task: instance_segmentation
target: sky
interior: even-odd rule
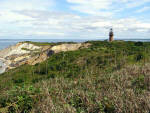
[[[0,39],[11,38],[28,38],[37,39],[41,38],[48,39],[104,39],[108,38],[109,28],[113,28],[116,39],[133,39],[137,38],[142,39],[150,39],[150,0],[0,0]]]

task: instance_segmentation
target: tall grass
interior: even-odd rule
[[[32,112],[33,113],[150,113],[150,64],[149,60],[150,53],[149,51],[150,47],[150,43],[122,42],[115,42],[111,43],[105,42],[98,42],[88,42],[93,44],[90,48],[82,49],[76,51],[70,52],[64,52],[53,55],[46,61],[40,64],[37,64],[34,66],[25,65],[18,68],[5,73],[0,76],[0,112],[5,113],[5,112],[24,113]]]

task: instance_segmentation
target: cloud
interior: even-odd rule
[[[142,8],[137,10],[136,12],[138,13],[142,13],[142,12],[150,10],[150,7],[145,6],[145,7]]]
[[[146,22],[143,22],[135,18],[115,19],[110,19],[105,17],[97,16],[80,16],[76,14],[65,13],[59,12],[48,11],[34,10],[24,10],[20,11],[16,11],[12,12],[19,16],[20,18],[18,19],[14,19],[8,22],[10,27],[8,30],[8,28],[5,30],[10,32],[1,32],[1,34],[5,34],[5,33],[10,35],[29,36],[33,36],[31,37],[38,36],[44,37],[46,36],[58,38],[62,37],[69,38],[76,38],[74,37],[81,38],[93,38],[91,37],[98,38],[104,38],[108,37],[108,34],[109,28],[113,27],[118,38],[119,36],[123,37],[122,34],[126,34],[123,36],[127,36],[132,34],[134,37],[136,33],[137,35],[142,36],[142,35],[143,34],[139,35],[139,33],[147,33],[150,29],[150,23]],[[18,28],[17,30],[13,28],[14,25],[17,29]]]
[[[122,11],[129,8],[138,6],[144,4],[140,1],[136,0],[135,1],[131,0],[119,0],[121,1],[115,0],[66,0],[71,4],[67,5],[73,10],[69,10],[63,12],[60,10],[56,10],[54,7],[57,5],[54,0],[10,0],[1,0],[0,3],[1,4],[0,11],[0,36],[18,36],[22,37],[25,36],[36,37],[41,36],[39,37],[62,38],[104,38],[108,37],[109,28],[113,27],[115,32],[115,37],[136,37],[143,36],[148,37],[150,33],[150,22],[141,20],[136,17],[129,17],[117,18],[115,13],[120,13],[122,16]],[[85,13],[86,15],[78,14],[71,11],[74,10],[78,12]],[[145,0],[142,2],[146,3],[150,0]],[[137,1],[136,5],[133,4]],[[142,9],[145,10],[147,9]]]
[[[54,0],[10,0],[12,1],[8,0],[1,0],[0,2],[1,6],[0,9],[3,10],[10,10],[8,11],[13,10],[46,10],[48,8],[53,7],[51,6],[55,5],[53,1]]]
[[[103,12],[99,10],[107,10],[112,3],[113,2],[111,2],[108,0],[66,0],[70,3],[74,3],[76,5],[72,5],[70,8],[73,10],[77,10],[77,11],[89,14],[96,14],[94,15],[99,14],[101,14],[103,16],[109,16],[113,14],[110,12]]]
[[[126,0],[125,4],[126,2],[126,5],[127,8],[132,8],[141,6],[149,2],[150,2],[150,0],[133,0],[135,1],[131,0]]]
[[[137,0],[118,0],[120,1],[116,0],[67,0],[67,2],[72,4],[70,8],[73,10],[74,10],[84,13],[96,15],[106,16],[110,16],[119,11],[126,10],[130,8],[132,8],[140,6],[149,2],[150,2],[150,0],[141,0],[143,1]]]
[[[37,16],[36,15],[33,15],[34,14],[33,12],[32,15],[31,17],[31,15],[27,16],[29,15],[23,15],[18,13],[18,12],[22,12],[22,14],[24,10],[34,11],[35,10],[44,11],[44,12],[48,9],[50,9],[55,5],[53,1],[54,0],[10,0],[12,1],[8,0],[0,0],[0,23],[2,24],[6,24],[11,23],[15,21],[17,22],[18,21],[30,21],[28,20],[33,21],[34,19],[34,17],[33,16]]]

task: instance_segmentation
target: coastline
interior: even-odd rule
[[[0,74],[5,72],[8,68],[11,69],[21,65],[25,63],[28,63],[35,58],[39,56],[38,55],[33,57],[32,59],[31,55],[34,50],[36,54],[36,50],[39,49],[44,50],[44,46],[36,45],[35,43],[35,45],[29,42],[19,42],[12,45],[10,43],[10,45],[3,49],[0,49]],[[78,41],[78,44],[72,45],[73,44],[68,44],[68,45],[64,43],[53,46],[54,47],[49,46],[47,50],[50,51],[50,50],[55,52],[53,53],[57,53],[63,51],[67,51],[79,49],[82,45],[82,44],[81,42],[79,43]],[[45,59],[49,56],[46,55],[46,53],[44,53],[46,58]],[[40,43],[43,44],[44,40],[42,43],[42,41],[38,43]],[[86,46],[83,44],[83,45],[84,47],[88,46],[87,44]],[[7,56],[10,58],[5,59],[6,57]],[[48,40],[46,44],[49,43]],[[12,57],[13,59],[13,60],[11,59]],[[41,61],[43,60],[41,59],[40,59]],[[13,66],[11,65],[12,63],[13,65]]]
[[[4,73],[6,71],[7,65],[6,60],[2,58],[0,58],[0,74]]]
[[[0,74],[4,73],[6,71],[20,66],[25,64],[34,65],[38,63],[40,63],[44,61],[52,55],[52,54],[62,52],[69,51],[73,51],[77,50],[81,48],[87,48],[92,44],[86,43],[53,43],[55,44],[47,43],[43,43],[25,42],[20,42],[16,44],[7,48],[0,50]]]

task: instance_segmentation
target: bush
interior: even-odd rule
[[[17,105],[20,112],[21,110],[21,113],[29,113],[31,110],[33,106],[34,102],[34,101],[31,97],[27,95],[22,95],[24,96],[18,96],[17,98],[18,100]]]
[[[143,91],[141,90],[146,90],[147,88],[147,84],[145,82],[145,76],[143,75],[139,75],[138,78],[134,79],[132,82],[132,86],[135,87],[135,91],[141,93]]]
[[[136,41],[135,46],[143,46],[144,45],[143,42],[137,42]]]
[[[80,96],[81,95],[74,95],[71,99],[69,103],[71,106],[75,107],[78,113],[82,112],[84,112],[82,111],[87,112],[87,106],[85,102],[84,102]]]
[[[140,53],[136,56],[136,61],[139,61],[143,59],[143,55],[144,54]]]
[[[17,79],[12,79],[14,83],[19,84],[24,82],[25,81],[21,78]]]
[[[1,97],[0,100],[0,109],[2,107],[6,107],[7,105],[7,101],[6,97],[4,98],[5,97]]]
[[[42,78],[36,78],[32,80],[32,83],[36,83],[42,80]]]
[[[56,76],[56,74],[52,73],[48,75],[47,78],[48,79],[57,77]]]
[[[8,106],[8,113],[16,113],[16,108],[14,106],[10,106],[9,108]]]
[[[46,63],[42,64],[39,64],[41,65],[37,66],[34,72],[41,75],[44,75],[48,73],[48,67]]]

